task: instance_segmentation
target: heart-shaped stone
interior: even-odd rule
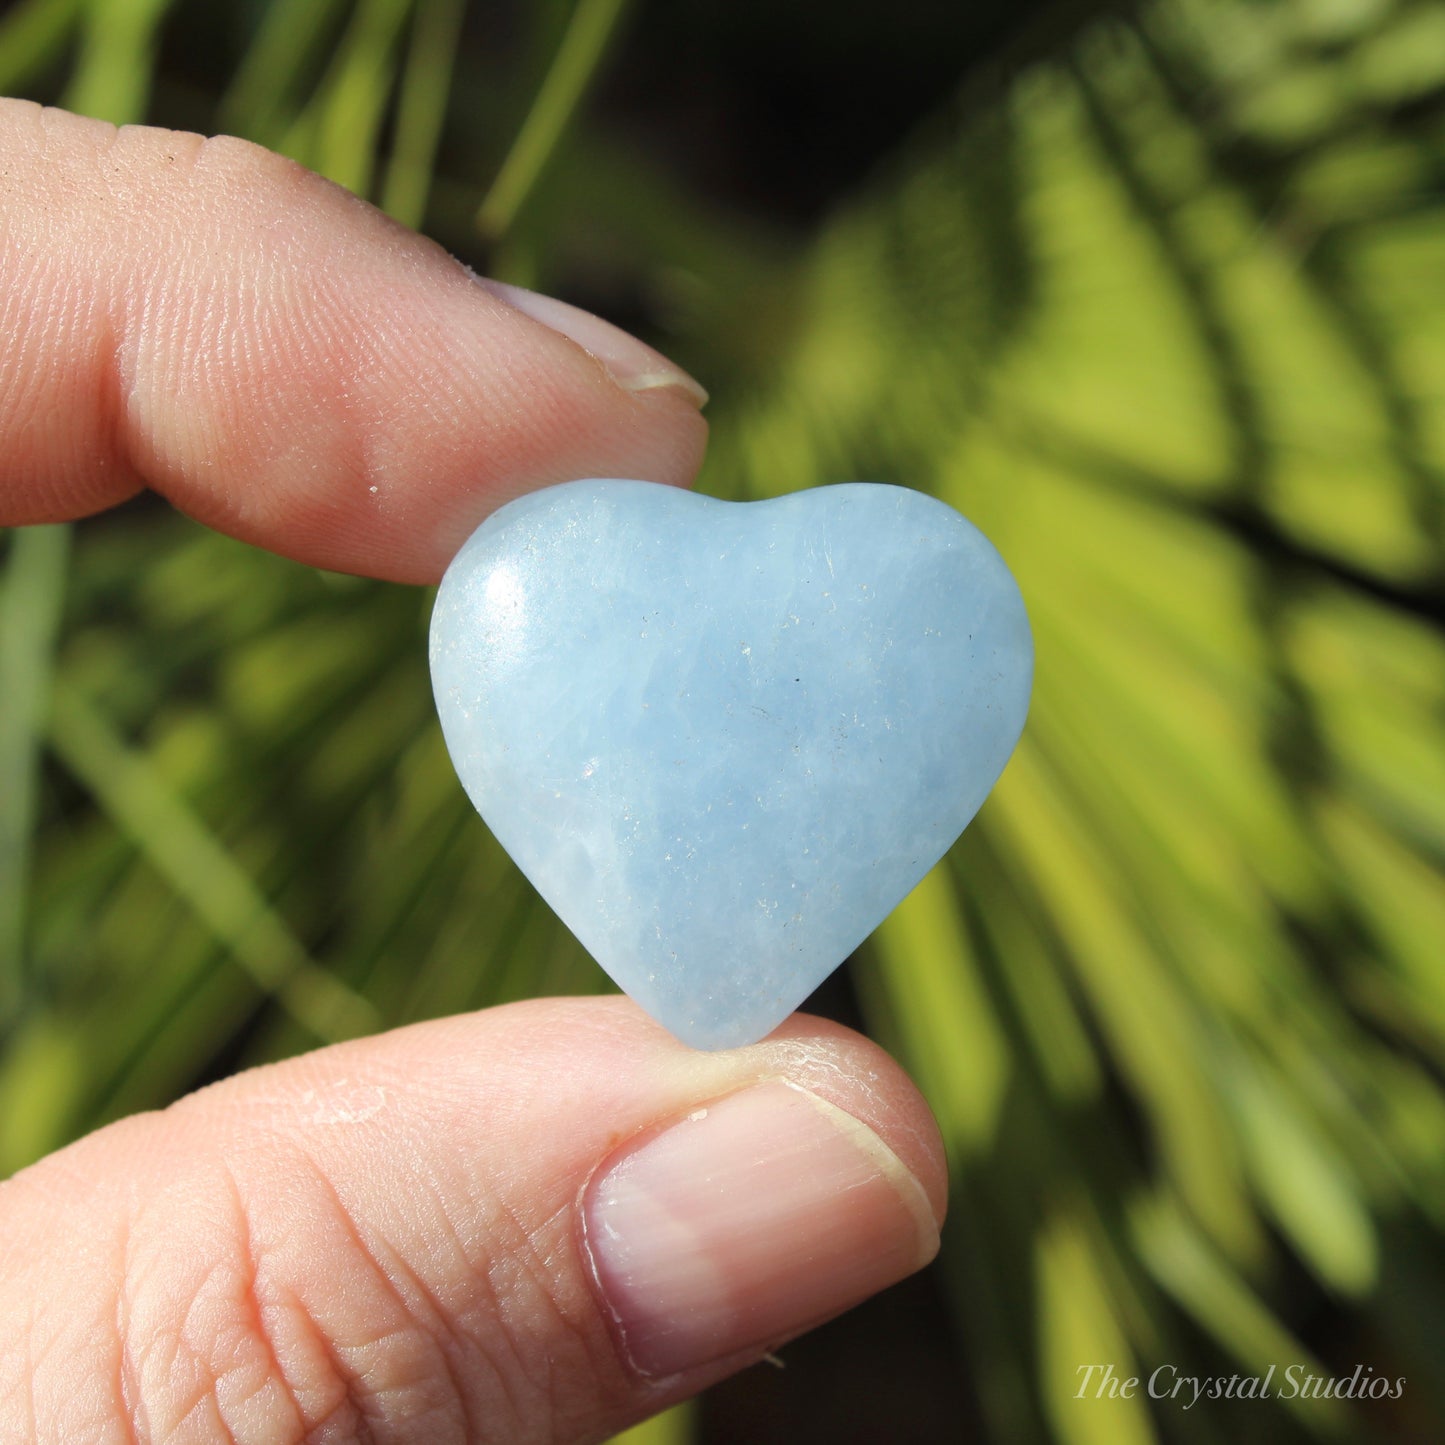
[[[705,1049],[747,1044],[767,1034],[872,931],[952,844],[978,809],[1014,748],[1025,720],[1032,673],[1032,640],[1019,589],[991,543],[949,506],[916,491],[881,485],[836,485],[741,505],[645,482],[590,479],[535,492],[501,507],[463,546],[442,580],[431,624],[431,672],[444,735],[463,786],[503,846],[585,947],[624,990],[683,1041]]]

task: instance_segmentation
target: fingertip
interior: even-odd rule
[[[840,1023],[799,1012],[786,1021],[769,1039],[802,1051],[795,1070],[808,1081],[808,1086],[869,1126],[901,1160],[925,1193],[937,1228],[941,1228],[948,1209],[949,1171],[944,1139],[931,1105],[903,1066],[877,1042]]]
[[[639,393],[676,389],[692,406],[700,409],[708,401],[708,393],[694,378],[659,352],[601,317],[558,299],[531,290],[477,276],[478,283],[501,302],[573,341],[601,364],[612,381],[625,391]]]
[[[688,1102],[620,1144],[597,1168],[584,1194],[582,1224],[592,1275],[628,1362],[645,1379],[744,1363],[919,1269],[937,1254],[947,1177],[938,1132],[927,1105],[899,1067],[872,1043],[842,1026],[798,1014],[759,1044],[709,1054],[688,1049],[634,1016],[626,1020],[650,1037],[659,1068]]]

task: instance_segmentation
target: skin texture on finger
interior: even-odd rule
[[[687,1050],[622,998],[536,1001],[397,1031],[238,1076],[155,1114],[112,1125],[0,1187],[0,1438],[34,1440],[558,1442],[598,1440],[760,1357],[763,1352],[926,1262],[936,1248],[946,1180],[936,1126],[912,1084],[876,1046],[840,1027],[798,1015],[762,1044],[713,1054]]]
[[[494,507],[528,489],[585,476],[621,476],[684,485],[694,476],[705,440],[698,386],[656,352],[586,313],[479,281],[440,249],[317,175],[244,141],[98,123],[25,102],[0,100],[0,526],[59,520],[98,511],[150,486],[199,521],[306,563],[408,582],[434,582],[466,536]]]

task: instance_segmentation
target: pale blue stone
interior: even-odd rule
[[[463,785],[498,839],[575,935],[621,987],[679,1038],[703,1049],[748,1044],[772,1030],[871,932],[951,845],[978,809],[1016,744],[1026,715],[1032,672],[1032,639],[1018,587],[990,542],[950,507],[920,492],[880,485],[837,485],[744,505],[632,480],[583,480],[527,495],[500,508],[464,545],[442,581],[431,625],[431,669],[444,736]]]

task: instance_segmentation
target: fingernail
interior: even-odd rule
[[[752,1349],[760,1353],[919,1269],[936,1254],[939,1233],[924,1190],[902,1162],[869,1127],[820,1097],[782,1081],[767,1081],[710,1103],[606,1165],[590,1186],[584,1205],[584,1232],[594,1277],[632,1363],[643,1375],[667,1375]]]
[[[682,369],[632,335],[589,312],[546,295],[485,278],[478,278],[481,285],[497,298],[540,323],[568,337],[599,361],[622,389],[636,392],[668,387],[678,388],[700,408],[709,399],[706,390]]]

